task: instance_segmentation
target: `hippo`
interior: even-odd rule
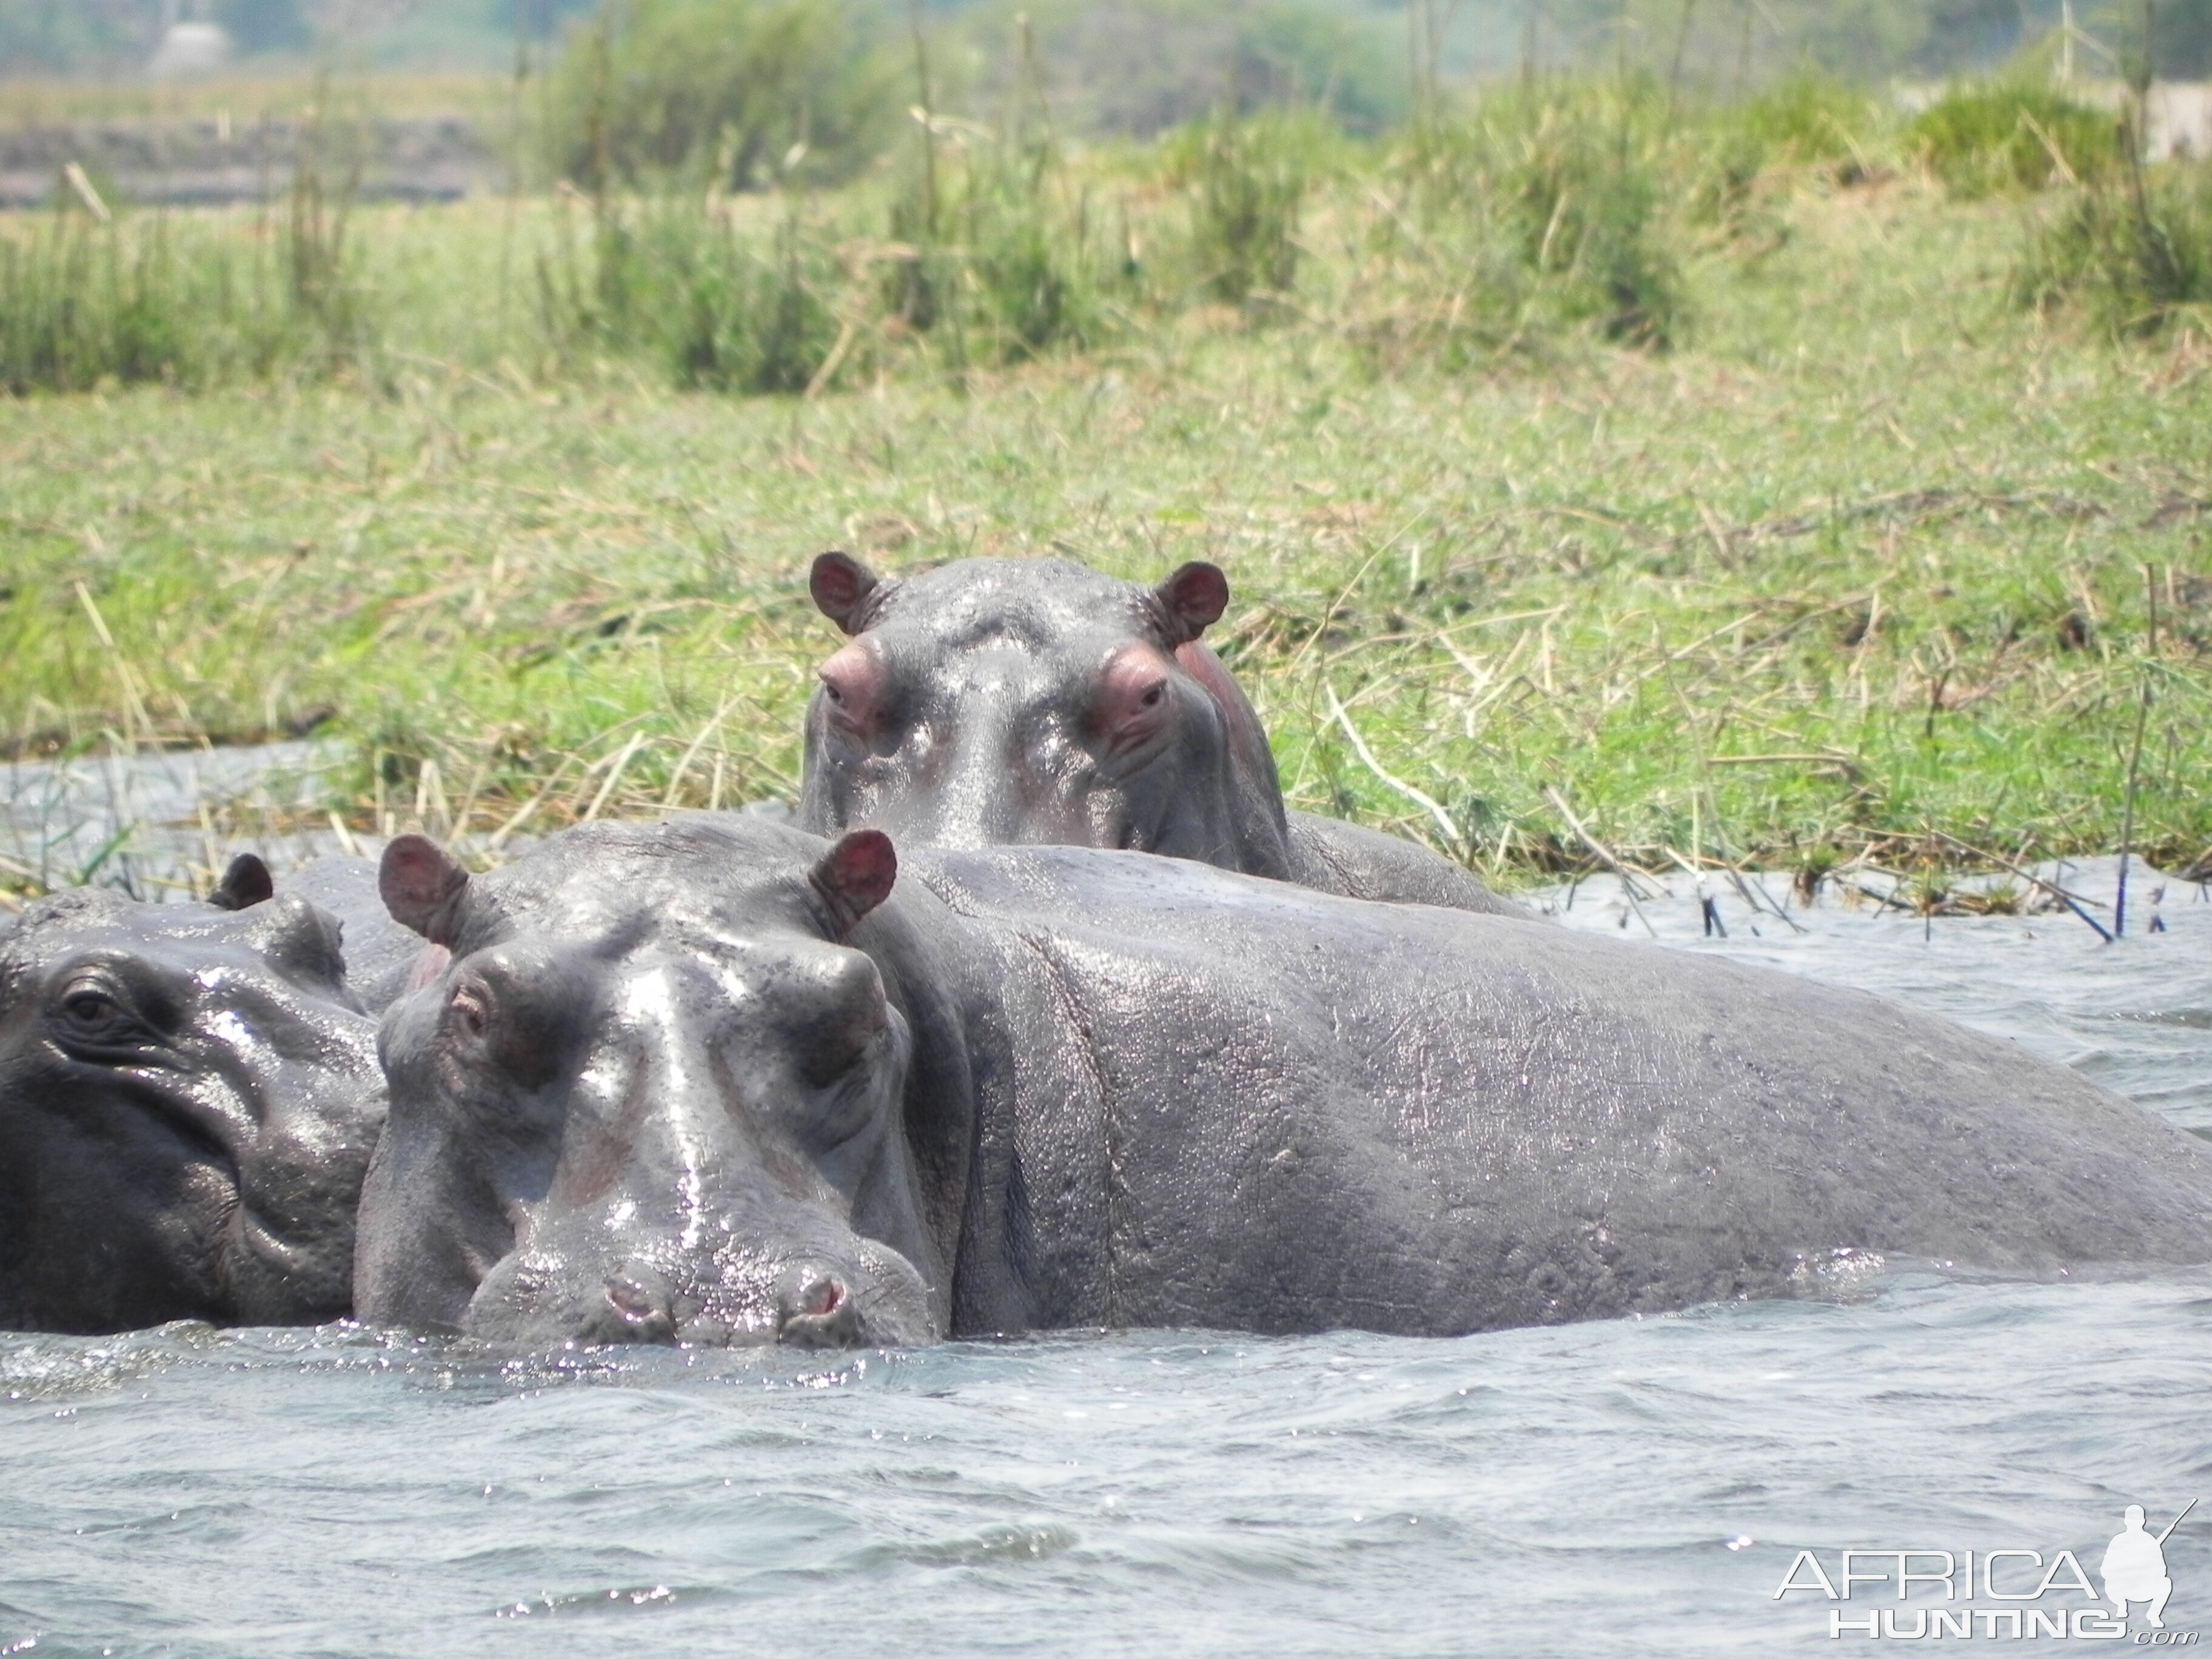
[[[580,826],[473,878],[427,839],[402,836],[386,850],[380,879],[393,915],[431,941],[439,969],[387,1012],[380,1038],[392,1110],[362,1198],[355,1299],[362,1319],[523,1344],[638,1340],[836,1347],[1087,1326],[1449,1334],[1671,1310],[1715,1299],[1797,1293],[1893,1261],[2027,1273],[2212,1259],[2212,1149],[2074,1073],[1911,1010],[1794,976],[1501,917],[1353,901],[1146,854],[1057,847],[909,851],[873,830],[826,840],[755,817]]]
[[[823,663],[806,714],[799,823],[818,835],[876,826],[908,845],[1068,844],[1154,852],[1358,898],[1425,903],[1533,920],[1526,908],[1490,890],[1464,868],[1413,842],[1335,819],[1285,811],[1267,737],[1249,701],[1200,636],[1228,605],[1227,578],[1212,563],[1188,562],[1152,589],[1060,560],[966,559],[900,580],[882,580],[843,552],[817,557],[809,580],[815,604],[852,639]]]
[[[393,921],[381,897],[376,863],[360,856],[325,855],[286,875],[281,890],[307,900],[338,923],[347,988],[366,1012],[377,1017],[405,989],[424,952],[422,939]]]
[[[0,1328],[98,1334],[189,1317],[224,1324],[315,1323],[349,1311],[354,1205],[384,1112],[373,1018],[348,987],[337,920],[298,892],[276,893],[259,859],[237,859],[204,903],[148,904],[109,890],[73,890],[32,903],[0,936]],[[387,951],[401,933],[387,918],[362,928]],[[356,871],[322,870],[319,881],[360,886],[367,861]]]

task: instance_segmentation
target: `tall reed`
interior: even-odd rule
[[[319,375],[360,361],[378,336],[348,234],[360,179],[359,146],[348,129],[311,113],[295,175],[273,226],[265,204],[250,217],[138,212],[107,204],[87,181],[61,183],[52,210],[0,229],[0,386],[11,392],[84,390],[103,383],[165,382],[191,386],[280,373]]]
[[[1393,192],[1376,228],[1381,263],[1356,331],[1370,350],[1387,361],[1413,356],[1451,366],[1481,361],[1581,330],[1614,342],[1662,349],[1676,340],[1686,312],[1672,219],[1682,204],[1668,165],[1668,136],[1653,86],[1627,78],[1616,82],[1535,83],[1493,92],[1463,115],[1417,126],[1388,163]]]

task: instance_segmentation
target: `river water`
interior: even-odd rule
[[[2033,1607],[2081,1641],[2101,1629],[2057,1553],[2094,1573],[2127,1503],[2143,1504],[2154,1531],[2212,1484],[2212,1271],[2098,1282],[2017,1283],[1874,1272],[1812,1300],[1711,1306],[1670,1316],[1430,1341],[1345,1334],[1285,1340],[1183,1331],[1103,1334],[830,1358],[620,1349],[518,1357],[361,1328],[221,1332],[191,1325],[108,1338],[0,1337],[0,1654],[221,1656],[761,1654],[1777,1655],[1946,1630],[1976,1650],[2051,1645],[2008,1611]],[[1880,989],[2038,1048],[2198,1131],[2212,1133],[2212,908],[2192,887],[2165,895],[2165,931],[2105,945],[2070,914],[1935,921],[1826,903],[1787,922],[1728,889],[1716,901],[1729,937],[1707,940],[1688,887],[1639,906],[1668,948],[1708,950]],[[2212,1628],[2211,1503],[2166,1540],[2167,1628],[2135,1622],[2106,1652]],[[1957,1595],[1860,1583],[1849,1601],[1779,1585],[1841,1577],[1843,1549],[1950,1551]],[[1607,878],[1579,890],[1565,923],[1643,934]],[[1970,1583],[1957,1562],[1994,1549],[2033,1551]],[[1926,1614],[1972,1607],[1994,1613],[1964,1638]],[[2109,866],[2064,878],[2110,903]]]

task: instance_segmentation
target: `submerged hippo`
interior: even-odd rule
[[[1285,811],[1268,739],[1248,700],[1200,635],[1227,607],[1225,576],[1211,563],[1188,562],[1152,590],[1062,561],[965,560],[900,580],[884,580],[842,552],[817,558],[809,581],[816,605],[854,639],[823,663],[806,716],[799,822],[819,835],[865,826],[884,829],[905,845],[1060,844],[1152,851],[1359,898],[1421,902],[1526,918],[1528,911],[1490,891],[1463,868],[1412,842],[1338,820]]]
[[[887,837],[861,830],[833,843],[754,818],[580,828],[475,879],[419,836],[393,842],[381,872],[392,912],[451,954],[443,972],[390,1010],[380,1038],[392,1112],[363,1194],[356,1299],[361,1317],[529,1342],[637,1339],[854,1345],[1078,1325],[1457,1333],[1788,1292],[1839,1252],[1878,1252],[1999,1270],[2212,1260],[2212,1156],[2196,1140],[2070,1072],[1903,1007],[1782,974],[1497,918],[1346,901],[1173,860],[1060,848],[917,853],[902,876]]]
[[[341,1316],[349,1309],[354,1204],[384,1111],[373,1020],[347,985],[337,921],[302,896],[274,894],[265,867],[248,854],[236,861],[207,903],[149,904],[101,889],[69,891],[33,903],[0,935],[0,1328],[97,1334],[188,1317],[227,1323],[301,1323]],[[370,934],[395,935],[388,919]]]
[[[366,858],[333,855],[319,858],[284,877],[280,890],[307,900],[339,924],[347,989],[369,1015],[379,1015],[405,989],[424,952],[421,938],[394,922],[380,895],[377,865]]]

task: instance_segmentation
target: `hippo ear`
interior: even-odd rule
[[[897,865],[896,851],[889,836],[877,830],[861,830],[847,833],[810,872],[810,882],[828,905],[840,940],[890,895],[895,884]]]
[[[1161,583],[1155,592],[1170,616],[1178,622],[1184,631],[1178,642],[1195,639],[1225,611],[1230,595],[1226,575],[1212,562],[1194,561],[1182,565]]]
[[[468,872],[442,849],[424,836],[410,833],[395,838],[384,851],[379,874],[380,892],[392,918],[435,945],[450,946],[457,910],[469,880]]]
[[[263,860],[249,852],[238,854],[230,863],[216,887],[210,893],[206,902],[216,908],[231,911],[241,910],[266,901],[273,896],[273,880]]]
[[[830,550],[817,556],[810,572],[810,592],[817,607],[849,635],[860,631],[857,622],[866,601],[878,586],[878,577],[843,551]]]

